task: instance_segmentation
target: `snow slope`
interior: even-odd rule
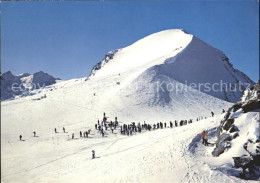
[[[1,103],[1,150],[2,154],[1,161],[2,168],[1,173],[3,182],[92,182],[104,182],[109,179],[113,182],[146,182],[150,180],[172,182],[211,182],[218,179],[227,182],[235,182],[240,180],[231,178],[219,172],[212,171],[211,167],[199,160],[189,151],[190,141],[204,129],[215,128],[219,120],[208,118],[212,110],[216,115],[233,104],[222,100],[222,95],[216,96],[212,93],[208,93],[186,86],[181,79],[200,77],[194,82],[201,80],[206,82],[208,77],[212,79],[223,79],[229,81],[242,80],[247,78],[236,73],[232,70],[230,65],[225,67],[226,60],[221,60],[222,56],[220,52],[200,42],[195,37],[180,30],[167,30],[147,37],[125,48],[108,53],[103,61],[95,66],[92,71],[90,77],[65,81],[61,81],[42,90],[35,90],[33,96],[21,97],[11,101],[5,101]],[[121,136],[118,131],[114,135],[107,131],[107,137],[101,138],[94,129],[94,124],[103,117],[103,111],[108,115],[110,121],[117,117],[120,122],[128,123],[145,121],[150,124],[185,119],[193,119],[194,122],[197,117],[207,117],[207,119],[184,127],[154,131],[130,137]],[[199,73],[193,72],[193,77],[186,75],[182,77],[177,77],[167,69],[173,68],[175,63],[180,70],[180,57],[187,55],[200,44],[217,55],[212,62],[200,59],[208,58],[207,54],[197,60],[196,69],[203,66],[205,73]],[[78,138],[79,131],[93,129],[89,139],[82,139]],[[90,160],[92,148],[96,150],[98,159]],[[194,57],[204,53],[204,48],[194,52]],[[188,60],[182,59],[184,67],[190,69]],[[233,100],[237,95],[230,93],[228,98]],[[75,133],[76,139],[70,141],[71,133]],[[207,76],[207,70],[212,70],[213,76]],[[20,133],[26,141],[18,141]],[[220,68],[219,72],[213,72],[216,65]],[[33,130],[37,132],[38,137],[32,137]],[[61,133],[63,126],[69,133]],[[169,85],[173,86],[172,91],[166,90]],[[60,133],[55,134],[53,128],[57,128]],[[46,94],[47,98],[41,98],[42,94]],[[163,84],[158,89],[158,82]],[[195,142],[200,148],[200,141]]]
[[[218,181],[229,182],[244,182],[234,177],[230,177],[210,165],[206,164],[202,156],[194,155],[193,151],[203,152],[204,147],[199,138],[194,141],[193,137],[201,133],[202,129],[210,129],[216,127],[220,118],[211,118],[182,127],[162,129],[135,135],[130,137],[120,135],[117,130],[115,135],[108,131],[106,137],[103,138],[94,130],[91,134],[89,139],[81,138],[76,133],[76,139],[69,140],[68,134],[87,128],[81,124],[65,127],[69,133],[61,133],[55,134],[52,130],[46,131],[38,131],[39,138],[33,138],[29,134],[25,137],[25,141],[21,142],[14,137],[9,136],[8,141],[2,142],[2,154],[1,161],[3,166],[1,174],[3,182],[86,182],[214,182]],[[91,160],[91,151],[95,148],[97,159]],[[191,144],[196,146],[191,148]],[[59,127],[58,131],[62,130]]]

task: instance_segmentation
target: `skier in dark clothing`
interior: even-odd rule
[[[206,131],[205,134],[205,138],[204,136],[205,146],[208,146],[209,142],[208,144],[208,137]]]
[[[222,113],[225,113],[225,110],[223,108]]]
[[[174,127],[173,126],[173,124],[170,120],[170,128]]]
[[[57,133],[57,129],[55,127],[55,133]]]
[[[164,125],[166,129],[166,124],[167,126],[166,121],[164,124]]]
[[[179,126],[178,125],[176,119],[175,122],[175,127]]]
[[[214,117],[214,113],[212,112],[211,111],[212,117]]]
[[[148,124],[147,128],[150,132],[151,129],[151,126],[149,125]]]
[[[163,123],[161,121],[160,124],[161,130],[163,127]]]
[[[80,137],[82,137],[82,132],[80,130]]]
[[[63,126],[63,131],[65,134],[65,128]]]
[[[95,159],[95,152],[96,151],[92,150],[92,159]]]
[[[74,133],[72,133],[72,139],[74,139]]]
[[[21,142],[22,139],[22,135],[19,136]]]
[[[89,134],[86,130],[85,135],[86,133],[86,138],[88,138],[88,134]]]
[[[36,132],[34,130],[33,135],[34,133],[34,137],[36,137]]]
[[[95,128],[97,131],[97,124],[95,124]]]
[[[104,116],[102,124],[103,122],[104,126],[107,120],[107,117]]]

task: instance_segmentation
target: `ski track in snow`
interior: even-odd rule
[[[149,131],[131,136],[124,136],[110,133],[107,137],[103,138],[98,137],[96,132],[92,132],[92,138],[66,141],[62,141],[60,145],[64,154],[60,154],[54,151],[50,151],[47,156],[37,156],[34,158],[30,158],[30,152],[28,156],[26,151],[30,151],[30,147],[37,146],[38,143],[22,150],[23,156],[19,156],[10,158],[4,158],[6,154],[2,157],[2,161],[11,163],[15,166],[4,167],[2,174],[2,178],[3,182],[100,182],[188,182],[219,182],[218,180],[225,182],[242,182],[234,177],[230,177],[213,169],[203,161],[203,157],[206,153],[205,148],[201,143],[200,133],[203,129],[207,129],[210,139],[215,132],[218,123],[212,121],[212,118],[193,123],[186,126],[154,130],[150,132]],[[31,166],[16,172],[17,159],[28,165],[32,162],[41,159],[41,163],[36,166]],[[96,150],[97,159],[91,160],[91,152],[92,148]],[[66,142],[74,143],[72,147],[66,148]],[[40,149],[35,149],[34,153],[40,153]],[[99,142],[94,142],[99,139],[103,141]],[[12,150],[15,146],[9,146]],[[57,136],[65,134],[54,134]],[[214,121],[218,121],[215,117]],[[16,143],[24,143],[19,141]],[[87,145],[90,140],[92,142]],[[71,149],[74,152],[70,153]]]

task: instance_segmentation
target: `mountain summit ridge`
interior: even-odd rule
[[[137,41],[129,46],[108,53],[103,60],[93,67],[88,79],[98,80],[102,78],[112,77],[114,75],[128,73],[132,74],[136,72],[136,78],[150,69],[156,67],[155,72],[159,75],[163,75],[184,84],[204,85],[208,84],[217,86],[222,83],[229,85],[224,91],[222,86],[219,87],[217,92],[207,91],[205,86],[201,87],[200,91],[223,100],[231,102],[236,102],[242,95],[242,91],[232,91],[241,84],[243,90],[255,83],[252,80],[242,72],[236,69],[234,69],[228,58],[224,53],[208,44],[196,37],[180,29],[172,29],[155,33]]]

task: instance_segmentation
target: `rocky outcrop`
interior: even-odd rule
[[[235,167],[243,169],[242,177],[246,177],[246,169],[249,169],[249,173],[254,173],[254,167],[259,166],[260,154],[260,149],[259,122],[259,114],[258,119],[254,119],[246,118],[244,114],[253,113],[258,114],[260,111],[260,81],[255,86],[245,91],[243,96],[240,101],[229,108],[220,124],[218,128],[217,139],[216,145],[212,153],[213,156],[219,156],[229,150],[232,146],[232,142],[241,135],[241,140],[238,138],[241,147],[238,147],[238,142],[236,142],[236,146],[237,150],[231,152],[240,152],[241,156],[233,156],[234,163]],[[244,142],[240,141],[243,140]]]
[[[250,101],[244,105],[243,104],[242,108],[244,112],[249,112],[260,108],[260,101],[257,101],[253,100],[255,101]]]
[[[244,113],[260,109],[260,88],[259,86],[260,82],[258,82],[255,86],[245,91],[243,96],[239,102],[235,104],[230,108],[228,110],[222,121],[221,120],[220,125],[218,128],[218,136],[215,149],[212,153],[214,156],[218,156],[223,153],[225,149],[225,145],[231,141],[238,136],[239,133],[235,133],[239,131],[239,127],[236,127],[235,119],[239,110]]]
[[[118,51],[119,50],[115,50],[108,52],[102,60],[103,61],[98,62],[92,69],[90,73],[90,74],[87,79],[90,77],[95,75],[98,70],[99,70],[111,60],[115,57],[114,56]]]

